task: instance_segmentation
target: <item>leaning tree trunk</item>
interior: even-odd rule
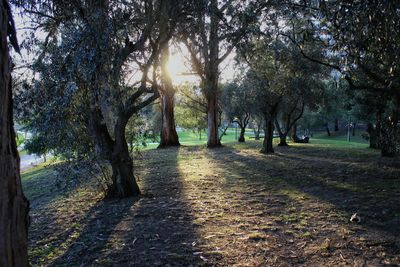
[[[14,29],[10,29],[11,13],[9,8],[8,1],[0,1],[1,14],[0,21],[1,46],[0,57],[0,69],[1,73],[0,80],[0,266],[28,266],[27,248],[28,218],[29,203],[23,194],[20,176],[20,161],[16,145],[15,134],[13,126],[13,111],[11,81],[11,65],[9,55],[7,40],[7,34],[14,33],[11,35],[15,38]],[[13,46],[17,47],[16,41]]]
[[[273,123],[273,119],[268,119],[266,116],[265,120],[266,122],[265,127],[265,131],[263,145],[263,146],[260,152],[268,154],[270,153],[274,153],[273,144],[273,134],[274,128]]]
[[[162,119],[162,127],[161,131],[159,148],[163,147],[176,146],[180,146],[178,135],[176,130],[174,114],[174,94],[175,94],[172,82],[168,72],[167,65],[169,57],[169,50],[168,43],[166,43],[163,48],[161,52],[161,58],[162,84],[162,88],[160,92],[160,96]]]
[[[245,127],[241,127],[241,129],[239,137],[238,142],[245,142]]]

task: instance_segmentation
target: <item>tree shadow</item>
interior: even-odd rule
[[[313,151],[314,148],[303,149],[291,148],[278,149],[277,153],[268,156],[262,155],[245,155],[235,148],[227,147],[226,149],[232,154],[231,158],[232,162],[241,164],[246,167],[241,168],[237,166],[232,168],[225,162],[219,163],[237,172],[246,179],[263,181],[276,188],[282,185],[295,189],[333,205],[339,210],[346,213],[349,219],[353,213],[358,212],[363,218],[362,227],[373,228],[390,235],[397,236],[400,231],[400,207],[396,203],[400,202],[399,180],[400,168],[389,159],[386,169],[381,167],[385,163],[377,156],[370,156],[363,159],[357,159],[349,161],[338,156],[339,152],[332,159],[321,151]],[[219,161],[221,157],[214,157],[214,160]],[[375,159],[378,164],[371,164]]]
[[[302,152],[299,156],[295,155],[292,149],[277,149],[277,153],[272,155],[264,155],[253,149],[239,150],[233,147],[226,147],[218,151],[209,152],[210,159],[225,169],[225,187],[234,188],[236,183],[240,185],[237,192],[243,204],[257,212],[252,212],[260,217],[254,222],[258,225],[267,224],[267,227],[256,227],[260,229],[267,229],[269,243],[279,239],[278,244],[287,243],[274,251],[275,255],[280,255],[281,262],[291,265],[303,264],[307,262],[311,265],[315,264],[315,256],[331,255],[331,259],[318,258],[317,265],[328,265],[342,263],[355,264],[352,260],[358,257],[372,265],[380,265],[385,257],[392,258],[397,263],[400,250],[398,242],[400,227],[400,209],[398,205],[400,199],[399,176],[384,177],[384,172],[374,176],[364,177],[365,171],[363,164],[370,165],[370,159],[354,164],[351,171],[346,169],[343,162],[330,163],[322,160],[318,163],[318,158],[324,159],[326,155],[313,152],[308,156],[316,157],[314,161],[308,162],[302,158],[307,152]],[[361,215],[362,220],[361,225],[349,222],[350,216],[356,212]],[[332,172],[340,169],[340,175]],[[297,254],[292,259],[293,251]],[[300,250],[298,244],[303,244]],[[267,262],[272,259],[265,258]],[[388,166],[394,166],[389,162]],[[248,220],[245,216],[242,220]]]
[[[184,186],[178,168],[178,160],[179,148],[171,148],[146,152],[143,159],[137,161],[135,165],[140,165],[139,182],[144,194],[141,198],[121,199],[106,201],[100,201],[91,208],[82,222],[85,226],[76,239],[63,255],[56,259],[50,266],[84,266],[91,265],[114,266],[175,266],[205,265],[199,256],[201,252],[195,251],[196,229],[192,222],[192,218],[189,204],[185,201]]]

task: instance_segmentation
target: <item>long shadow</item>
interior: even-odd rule
[[[194,246],[196,239],[196,230],[193,225],[189,205],[185,200],[185,196],[183,191],[185,186],[179,173],[178,164],[179,147],[146,152],[143,159],[137,162],[142,170],[138,175],[144,196],[137,199],[125,199],[99,202],[91,208],[86,217],[86,225],[72,245],[63,255],[53,262],[52,266],[91,266],[95,265],[108,266],[164,266],[168,265],[173,266],[205,265],[206,263],[199,258],[200,253],[196,253]]]
[[[321,165],[317,165],[318,158],[313,162],[308,162],[298,155],[293,155],[291,150],[284,149],[278,150],[278,155],[273,155],[268,158],[262,156],[252,157],[242,155],[239,151],[233,148],[227,147],[226,149],[232,154],[231,159],[236,162],[245,162],[248,168],[232,168],[232,170],[240,170],[240,174],[247,179],[253,179],[256,175],[262,182],[264,176],[268,175],[267,181],[276,186],[284,184],[321,200],[332,204],[338,209],[350,215],[355,212],[359,212],[363,217],[365,227],[370,227],[386,233],[393,236],[397,236],[400,232],[400,208],[397,204],[400,200],[400,195],[398,183],[399,178],[395,179],[389,179],[390,184],[385,186],[382,181],[386,180],[381,173],[374,177],[375,181],[369,177],[367,181],[363,181],[365,173],[363,168],[355,166],[350,173],[343,173],[338,177],[337,173],[332,173],[332,169],[340,170],[344,167],[342,163],[330,163],[325,162]],[[324,155],[318,154],[310,147],[310,154],[314,157],[324,157]],[[215,161],[220,161],[220,157],[215,157]],[[377,192],[377,195],[370,195],[373,191]],[[219,162],[223,165],[227,162]],[[363,164],[370,164],[368,161]],[[307,155],[307,151],[302,152]],[[372,182],[372,186],[367,183]],[[397,181],[397,186],[393,187],[396,183]]]

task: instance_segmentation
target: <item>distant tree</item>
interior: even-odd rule
[[[251,2],[241,1],[236,0],[232,1],[225,0],[221,1],[215,0],[200,0],[194,2],[194,12],[192,17],[185,26],[186,31],[183,32],[181,40],[186,46],[189,51],[191,58],[193,71],[200,77],[202,91],[207,101],[208,140],[207,147],[216,147],[221,146],[218,130],[219,113],[218,106],[220,64],[225,60],[246,32],[250,31],[253,22],[257,21],[257,15]]]
[[[185,84],[180,86],[178,90],[178,97],[176,103],[176,117],[177,125],[185,129],[191,130],[198,133],[200,140],[201,138],[201,134],[207,127],[207,104],[202,93],[200,88],[191,86],[189,84]]]
[[[240,142],[245,142],[245,132],[246,128],[250,121],[252,111],[255,99],[254,98],[254,91],[247,88],[243,85],[238,82],[232,82],[224,85],[221,99],[223,110],[225,114],[229,121],[236,122],[240,128],[240,134],[238,140]]]
[[[12,64],[9,53],[9,42],[15,51],[19,52],[14,23],[9,3],[5,0],[0,2],[0,10],[1,14],[0,29],[1,46],[0,55],[1,68],[0,83],[0,188],[1,191],[0,196],[0,266],[28,266],[27,242],[29,217],[28,219],[29,203],[23,194],[20,174],[20,161],[16,145],[16,140],[14,128],[13,117],[12,82],[11,76]]]

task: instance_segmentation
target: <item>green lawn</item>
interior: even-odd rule
[[[333,132],[332,131],[331,136],[328,136],[326,132],[319,132],[315,133],[311,139],[311,143],[326,147],[356,147],[360,148],[364,147],[368,147],[369,145],[368,141],[362,138],[361,134],[364,132],[360,131],[359,129],[355,136],[351,136],[350,139],[350,143],[348,140],[347,132],[345,131]]]
[[[362,132],[359,129],[355,137],[351,136],[350,142],[348,142],[347,135],[347,131],[332,132],[330,137],[326,132],[316,132],[310,140],[310,144],[326,147],[345,147],[358,147],[360,148],[369,146],[367,141],[361,137]],[[179,140],[182,145],[189,146],[198,145],[202,145],[207,143],[207,132],[203,131],[201,135],[201,140],[198,133],[196,132],[186,130],[178,132]],[[224,136],[223,135],[222,142],[223,144],[229,143],[236,142],[239,135],[239,128],[236,136],[235,128],[229,128]],[[246,140],[253,139],[254,135],[252,129],[246,129],[246,133],[245,136]],[[153,144],[154,141],[148,140],[148,144],[145,149],[145,150],[157,148],[158,144]],[[261,136],[263,135],[261,132]]]
[[[186,130],[178,132],[179,140],[182,145],[189,146],[198,145],[202,145],[207,143],[207,132],[205,131],[204,130],[201,134],[201,138],[200,135],[196,132],[194,132],[189,130]],[[240,132],[239,128],[236,136],[236,132],[235,128],[229,128],[226,133],[223,137],[221,141],[223,142],[221,143],[228,143],[235,142],[239,136]],[[152,144],[155,142],[152,140],[147,140],[148,143],[145,149],[151,149],[155,148],[159,145],[157,144]],[[246,129],[245,139],[246,138],[247,140],[255,135],[252,133],[252,129]]]

